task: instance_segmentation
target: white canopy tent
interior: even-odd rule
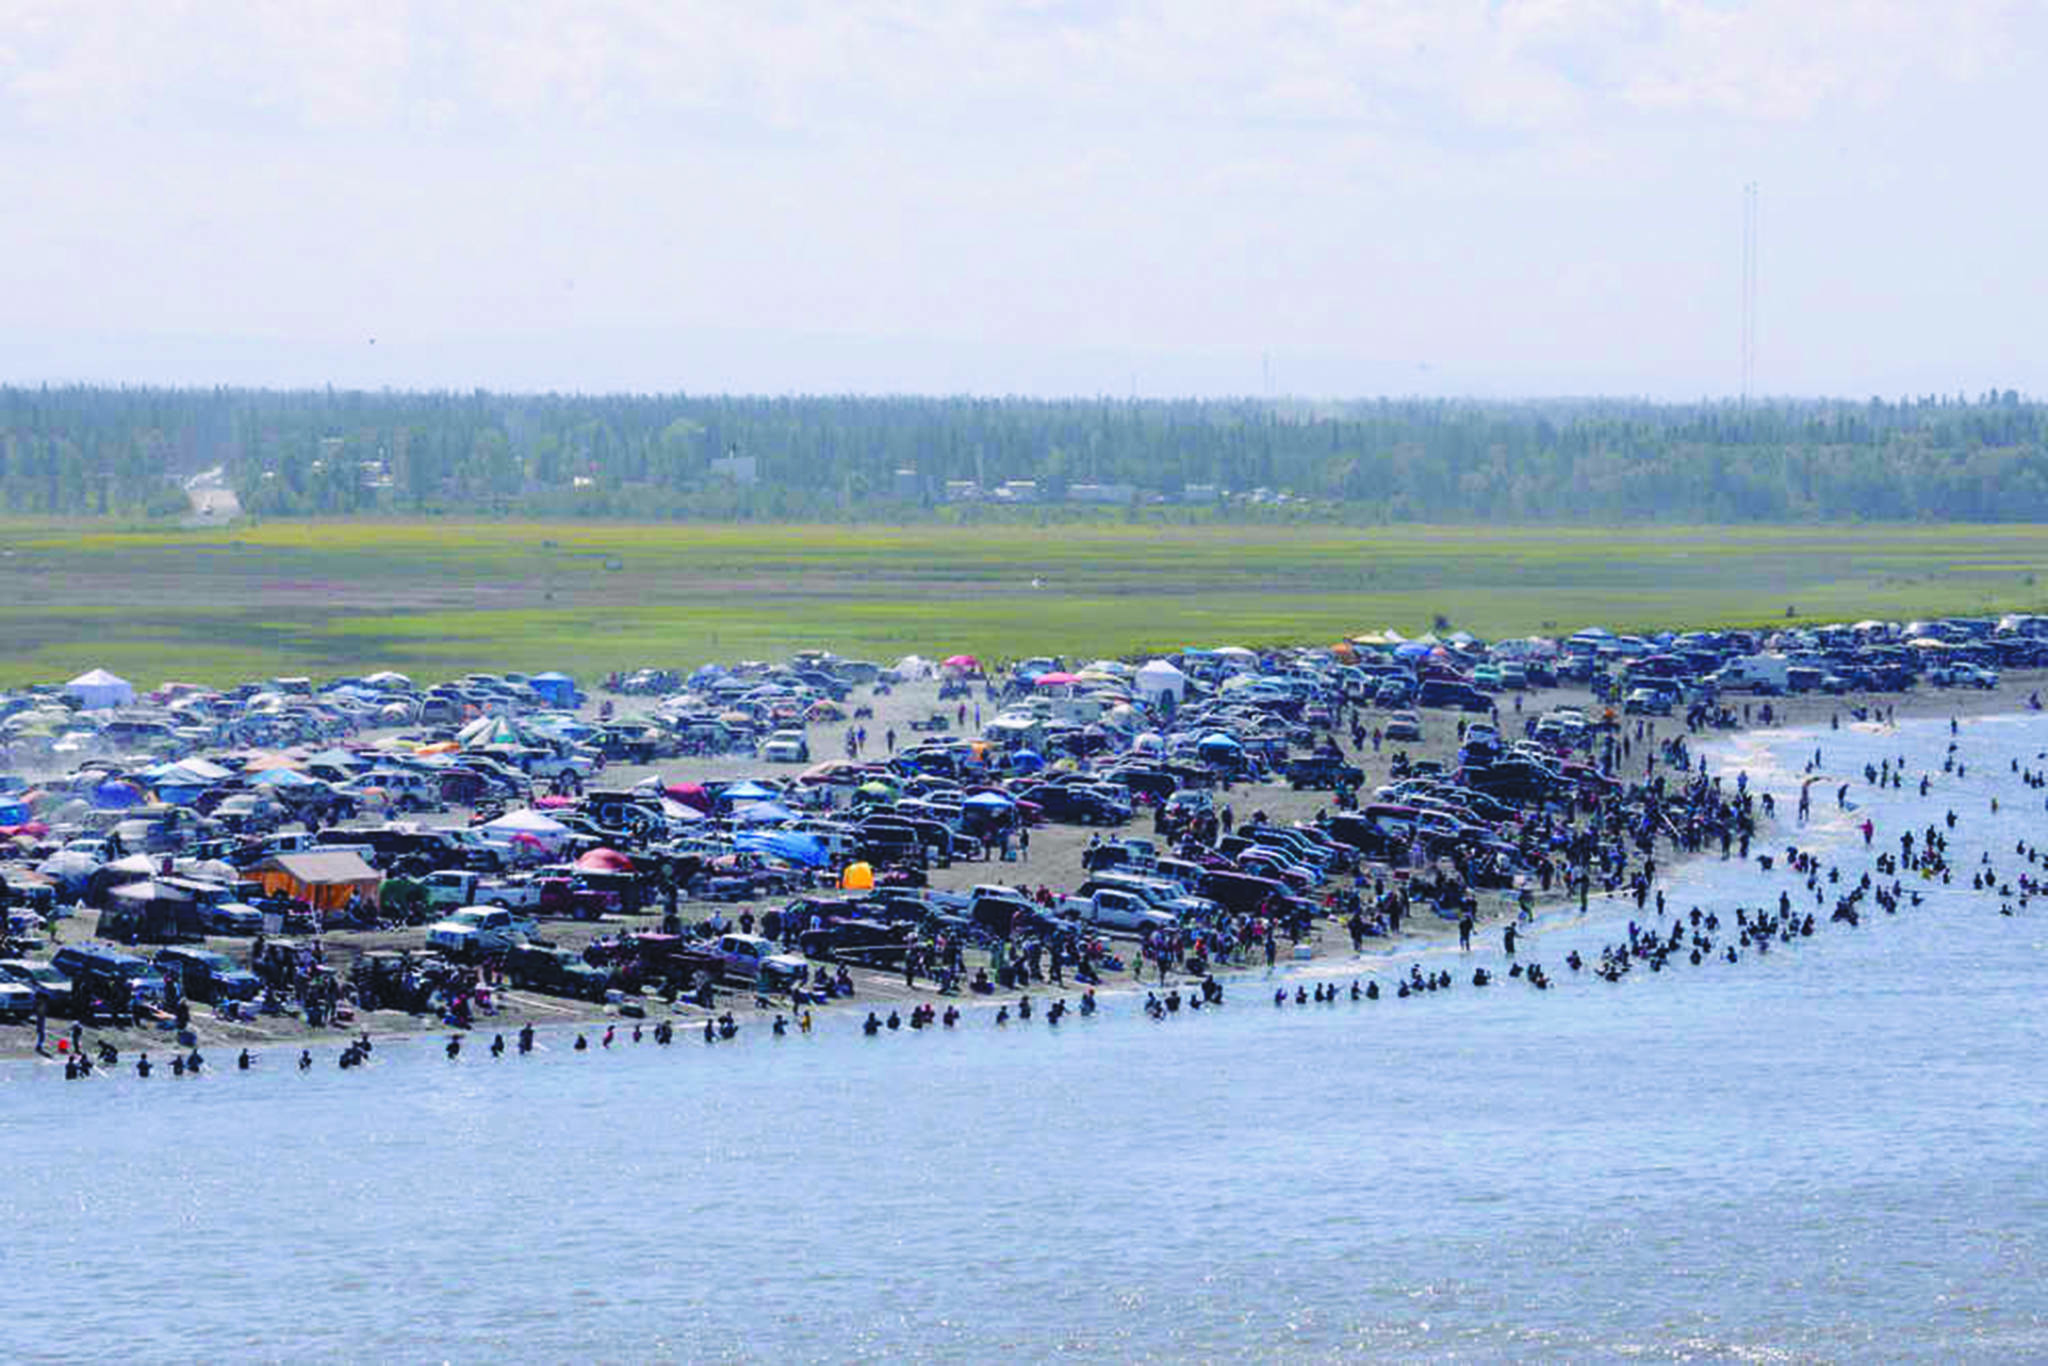
[[[106,670],[96,668],[69,681],[65,686],[65,692],[78,700],[85,710],[97,710],[133,705],[136,693],[130,683]]]
[[[1148,662],[1137,670],[1134,679],[1135,690],[1149,698],[1169,694],[1178,702],[1184,698],[1189,683],[1186,674],[1170,662],[1160,659]]]

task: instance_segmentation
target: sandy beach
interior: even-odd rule
[[[1773,729],[1805,729],[1823,735],[1834,726],[1880,726],[1893,719],[1983,716],[2022,711],[2048,672],[2010,673],[1997,691],[1918,689],[1904,694],[1772,698]],[[292,1014],[237,1022],[196,1006],[190,1021],[196,1045],[214,1066],[229,1066],[244,1047],[275,1065],[304,1047],[327,1054],[358,1033],[384,1038],[447,1032],[426,1018],[395,1011],[362,1012],[317,1031]],[[751,990],[720,991],[715,1011],[647,996],[638,1002],[642,1017],[631,1017],[618,1006],[498,988],[493,1013],[477,1017],[475,1034],[512,1033],[528,1022],[543,1032],[672,1020],[679,1030],[699,1029],[706,1018],[729,1010],[744,1028],[767,1025],[779,1007],[760,1007]],[[931,887],[957,891],[990,881],[1068,893],[1085,877],[1081,859],[1095,829],[1049,823],[1034,829],[1028,854],[1014,862],[967,862],[929,870]],[[1406,947],[1422,947],[1456,937],[1456,924],[1425,913],[1406,918],[1398,935],[1367,940],[1364,955],[1355,954],[1343,926],[1331,917],[1319,921],[1290,966],[1308,975],[1363,975]],[[1455,764],[1460,713],[1428,711],[1421,743],[1352,749],[1347,735],[1338,737],[1348,760],[1365,771],[1361,802],[1386,781],[1397,749],[1414,759]],[[622,789],[654,773],[671,782],[728,779],[802,769],[738,756],[607,767],[594,786]],[[902,974],[855,968],[856,995],[813,1008],[822,1028],[837,1017],[943,1000],[929,978],[907,985]],[[885,731],[895,728],[900,745],[913,737],[908,722],[942,709],[957,717],[958,702],[938,703],[935,682],[900,686],[888,696],[855,699],[871,707],[868,754],[880,752]],[[1329,792],[1293,790],[1283,784],[1238,785],[1216,798],[1232,805],[1240,820],[1260,812],[1279,823],[1310,820],[1331,801]],[[424,949],[425,927],[334,932],[320,938],[327,963],[346,973],[356,956],[373,950]],[[1571,705],[1597,716],[1603,708],[1583,689],[1555,689],[1501,694],[1501,727],[1518,735],[1519,717]],[[600,922],[542,921],[541,939],[576,950],[601,936],[658,926],[659,910],[638,916],[611,916]],[[143,1049],[166,1055],[179,1045],[167,1025],[161,1029],[85,1030],[89,1047],[105,1040],[127,1057]],[[728,921],[781,904],[780,899],[755,903],[683,903],[686,924],[722,914]],[[36,1057],[34,1024],[0,1024],[0,1057]],[[1481,927],[1515,916],[1514,893],[1494,890],[1479,895]],[[840,754],[848,722],[810,728],[814,759]],[[60,943],[92,939],[98,912],[86,909],[57,925]],[[1148,972],[1142,984],[1127,974],[1107,976],[1096,994],[1144,990],[1156,983]],[[586,704],[592,712],[605,701],[629,716],[646,700],[599,693]],[[1015,998],[962,995],[942,998],[969,1012]],[[1644,718],[1659,739],[1685,733],[1682,718]],[[206,944],[242,961],[249,941],[216,937]],[[1623,776],[1640,777],[1644,750],[1633,745]],[[72,1022],[51,1018],[49,1056]],[[1035,994],[1078,996],[1080,988],[1070,982],[1064,990],[1039,984]],[[1668,869],[1682,856],[1660,845],[1660,859]],[[1150,821],[1140,817],[1129,828],[1132,834],[1150,834]],[[969,951],[968,971],[986,961],[985,953]],[[1369,710],[1362,714],[1367,730],[1385,714]],[[436,820],[460,824],[467,815],[457,810]],[[1760,703],[1751,703],[1753,729],[1761,729]],[[1700,732],[1698,742],[1742,732]],[[1542,903],[1562,904],[1563,892],[1555,889]],[[1633,737],[1637,718],[1630,717],[1622,733]],[[994,705],[978,697],[984,715],[993,715]],[[976,702],[969,701],[967,722],[972,731]]]

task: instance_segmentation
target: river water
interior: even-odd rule
[[[572,1052],[560,1036],[531,1058],[445,1060],[438,1039],[382,1044],[368,1069],[294,1071],[277,1055],[250,1073],[67,1084],[46,1064],[0,1066],[0,1254],[15,1290],[0,1323],[7,1358],[465,1359],[1431,1357],[2038,1358],[2048,1353],[2042,974],[2048,902],[2007,917],[1966,883],[1982,849],[2015,878],[2014,842],[2048,832],[2041,799],[2007,769],[2048,747],[2048,725],[2029,717],[1964,725],[1965,778],[1942,778],[1947,723],[1904,724],[1898,732],[1751,736],[1714,754],[1778,794],[1783,815],[1816,742],[1829,775],[1856,775],[1853,813],[1835,812],[1834,777],[1815,789],[1816,826],[1780,838],[1836,853],[1853,881],[1867,859],[1850,822],[1873,817],[1881,848],[1954,806],[1961,884],[1856,929],[1829,925],[1798,946],[1608,983],[1564,971],[1563,953],[1614,941],[1631,905],[1552,915],[1523,947],[1560,985],[1469,987],[1473,965],[1503,966],[1497,952],[1422,954],[1458,973],[1458,989],[1418,999],[1275,1008],[1262,975],[1231,982],[1228,1008],[1151,1023],[1118,997],[1094,1020],[997,1028],[978,1010],[957,1031],[864,1038],[842,1017],[813,1037]],[[1794,879],[1708,858],[1667,884],[1673,909],[1771,903]],[[1877,794],[1859,780],[1864,761],[1899,755],[1937,777],[1933,795]],[[1408,957],[1364,964],[1387,985]]]

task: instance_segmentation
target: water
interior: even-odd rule
[[[1836,814],[1832,780],[1814,791],[1820,827],[1798,838],[1864,857],[1849,821],[1874,816],[1881,848],[1955,804],[1964,889],[1759,957],[1604,983],[1564,972],[1562,954],[1617,939],[1621,908],[1552,917],[1524,950],[1564,981],[1541,996],[1518,983],[1399,1001],[1274,1009],[1261,978],[1234,984],[1228,1009],[1152,1024],[1118,1000],[1099,1019],[996,1029],[974,1012],[959,1031],[865,1039],[839,1018],[820,1037],[572,1054],[561,1037],[533,1059],[443,1058],[437,1040],[382,1045],[367,1072],[291,1072],[280,1054],[252,1074],[66,1085],[45,1066],[0,1067],[0,1253],[17,1289],[0,1321],[5,1356],[468,1359],[1238,1357],[2037,1357],[2048,1351],[2042,1109],[2044,901],[2008,920],[1966,884],[1982,844],[2013,877],[2013,840],[2042,837],[2042,800],[2004,770],[2048,745],[2048,726],[2029,718],[1965,727],[1970,773],[1921,803],[1909,789]],[[1945,724],[1885,735],[1751,738],[1724,756],[1768,780],[1788,815],[1798,766],[1820,742],[1832,775],[1904,751],[1910,773],[1939,768]],[[1706,860],[1667,888],[1673,908],[1762,903],[1793,880]],[[1435,953],[1465,981],[1474,963]]]

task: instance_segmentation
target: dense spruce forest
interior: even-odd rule
[[[1031,481],[1010,494],[1039,506],[1088,502],[1194,518],[1301,516],[1356,521],[1521,522],[1893,520],[2048,521],[2048,406],[2009,392],[1902,400],[1671,404],[1625,401],[1153,401],[942,398],[611,396],[52,387],[0,389],[0,512],[17,515],[173,517],[187,508],[180,481],[217,466],[252,516],[356,514],[711,519],[916,519],[996,515],[979,496],[1011,481]]]

